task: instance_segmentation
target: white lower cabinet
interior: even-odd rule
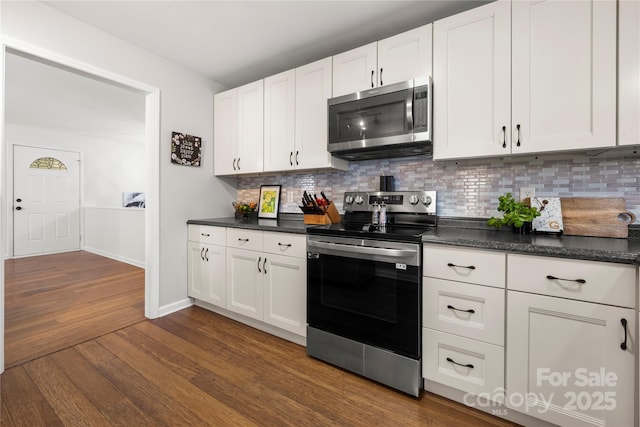
[[[507,281],[506,401],[509,408],[561,426],[634,426],[635,410],[636,310],[636,268],[631,265],[519,255],[507,255],[508,276]]]
[[[226,267],[225,254],[225,228],[193,225],[189,225],[188,255],[188,296],[200,300],[222,307],[226,307],[226,290],[225,271]]]
[[[226,255],[227,263],[227,310],[255,319],[302,336],[306,336],[306,239],[304,235],[296,235],[285,233],[276,233],[235,229],[228,231]]]
[[[508,291],[507,362],[507,405],[513,409],[561,426],[634,426],[634,412],[635,314],[634,310],[630,309],[513,291]]]

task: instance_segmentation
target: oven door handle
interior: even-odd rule
[[[415,256],[417,251],[410,249],[405,249],[383,248],[359,246],[345,244],[316,241],[309,241],[307,245],[311,248],[315,248],[326,249],[349,253],[357,254],[378,255],[392,257],[405,258],[409,256]]]

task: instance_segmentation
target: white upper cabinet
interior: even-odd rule
[[[512,115],[512,153],[542,152],[613,146],[616,141],[616,1],[574,1],[548,0],[544,1],[513,1],[512,6]]]
[[[567,2],[558,0],[536,1],[499,1],[438,21],[434,25],[434,159],[465,158],[523,153],[545,152],[613,146],[616,140],[616,2],[583,0]]]
[[[216,175],[224,175],[263,172],[263,79],[249,84],[214,95],[214,162]]]
[[[434,70],[433,74],[434,92],[434,159],[473,157],[497,155],[507,153],[511,103],[510,88],[511,82],[510,67],[511,9],[509,1],[499,1],[434,22]]]
[[[618,65],[618,145],[636,145],[640,143],[640,86],[640,1],[620,1],[618,5],[619,16],[618,21],[618,52],[619,56]]]
[[[295,104],[296,100],[295,91],[296,87],[295,70],[290,70],[264,79],[264,171],[275,171],[293,168],[295,161],[294,154]]]
[[[333,97],[344,95],[381,86],[413,79],[419,77],[430,76],[432,67],[432,23],[427,25],[333,56]]]
[[[327,151],[328,129],[328,115],[327,102],[332,92],[332,58],[330,57],[297,68],[295,72],[296,83],[295,88],[296,95],[295,106],[295,150],[291,153],[293,158],[292,166],[296,169],[310,169],[331,167],[337,169],[348,170],[348,161],[334,157]]]

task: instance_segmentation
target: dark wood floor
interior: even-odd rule
[[[144,269],[87,252],[78,251],[56,254],[5,260],[5,367],[11,367],[91,339],[144,320]]]
[[[192,307],[155,320],[146,320],[7,370],[1,377],[1,418],[3,426],[198,426],[202,425],[231,426],[261,425],[266,426],[512,426],[509,423],[428,393],[416,399],[306,356],[304,348],[197,307]]]

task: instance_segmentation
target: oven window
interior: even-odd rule
[[[419,267],[330,255],[321,254],[317,257],[308,257],[307,269],[308,279],[308,294],[307,319],[310,326],[360,342],[383,348],[411,357],[417,358],[420,354],[421,274]]]

